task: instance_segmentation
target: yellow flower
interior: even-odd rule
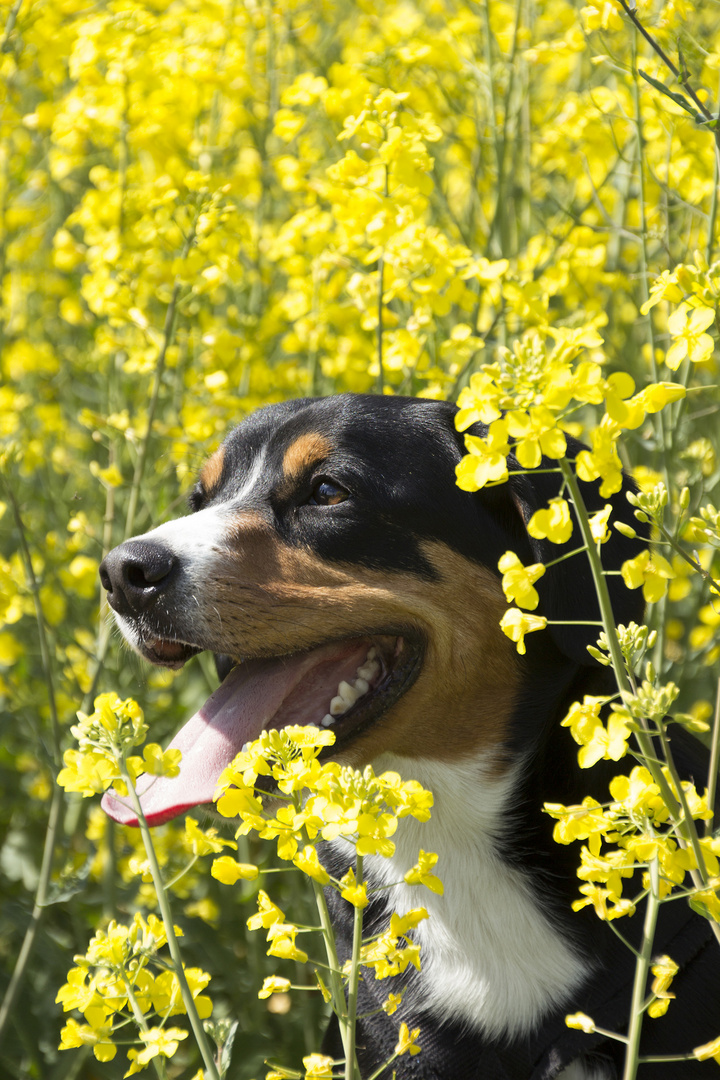
[[[714,349],[713,337],[704,332],[715,322],[715,309],[707,306],[691,308],[684,303],[668,317],[668,329],[674,340],[665,357],[665,363],[673,371],[677,370],[685,357],[696,363],[702,363],[712,356]]]
[[[573,704],[561,724],[570,728],[572,736],[581,747],[578,753],[578,761],[581,768],[590,768],[600,759],[619,760],[627,751],[627,741],[631,732],[629,721],[620,712],[613,712],[608,719],[607,729],[600,719],[600,710],[608,698],[585,695],[582,705],[577,702]]]
[[[211,828],[206,832],[202,832],[194,818],[188,815],[185,820],[185,835],[192,848],[193,854],[204,855],[221,851],[225,847],[238,848],[235,842],[217,836],[216,830]]]
[[[178,1048],[179,1042],[188,1037],[188,1032],[178,1028],[164,1028],[157,1027],[138,1032],[139,1037],[146,1047],[137,1054],[137,1060],[139,1064],[146,1065],[155,1057],[171,1058]]]
[[[526,634],[545,628],[548,620],[544,617],[531,615],[523,612],[517,608],[509,608],[499,623],[503,633],[516,643],[517,652],[522,655],[526,653],[524,638]]]
[[[399,1032],[399,1037],[398,1042],[395,1047],[395,1054],[402,1055],[409,1052],[411,1056],[418,1054],[421,1050],[420,1046],[416,1045],[416,1040],[420,1033],[420,1028],[409,1030],[407,1024],[402,1023]]]
[[[622,465],[617,452],[616,443],[621,428],[606,414],[598,427],[592,430],[590,437],[591,450],[583,450],[578,453],[576,460],[576,469],[578,477],[583,481],[590,482],[601,478],[600,495],[605,499],[622,488]]]
[[[623,580],[628,589],[635,589],[642,586],[644,599],[648,602],[656,602],[664,596],[667,589],[667,581],[675,577],[675,573],[668,561],[662,556],[656,553],[651,556],[649,551],[645,550],[633,559],[627,560],[622,564],[621,571]]]
[[[491,422],[486,439],[470,435],[464,435],[465,444],[468,454],[462,458],[456,469],[457,484],[462,490],[476,491],[491,483],[500,483],[508,478],[507,457],[510,451],[508,440],[508,425],[506,419]]]
[[[258,993],[258,998],[263,999],[267,998],[276,993],[286,993],[291,987],[291,983],[289,979],[278,976],[270,976],[265,978],[261,989]]]
[[[599,544],[605,543],[609,538],[611,534],[608,528],[608,522],[612,509],[611,504],[606,504],[603,509],[590,516],[589,521],[592,536],[594,541]]]
[[[110,1037],[112,1030],[112,1025],[106,1025],[95,1027],[88,1025],[81,1025],[71,1018],[62,1030],[59,1049],[68,1049],[86,1046],[92,1046],[94,1055],[98,1061],[109,1061],[114,1059],[117,1049]]]
[[[557,425],[556,417],[551,410],[543,406],[533,406],[528,411],[512,410],[507,415],[508,433],[517,440],[513,448],[519,463],[525,468],[532,469],[540,465],[542,455],[556,459],[563,457],[567,447],[565,435]]]
[[[430,872],[438,862],[438,855],[434,853],[427,853],[421,849],[419,853],[418,862],[403,875],[406,883],[412,885],[423,884],[436,894],[443,895],[444,889],[442,882],[439,878]]]
[[[583,1013],[579,1013],[567,1015],[565,1019],[566,1026],[573,1029],[581,1030],[589,1034],[595,1032],[595,1023],[590,1017]]]
[[[648,1006],[648,1015],[654,1018],[664,1015],[669,1005],[669,1001],[676,996],[668,991],[672,981],[679,969],[678,965],[668,956],[661,956],[652,964],[651,971],[654,977],[651,987],[651,991],[655,996],[655,1000]]]
[[[363,908],[367,906],[368,902],[367,891],[365,883],[357,883],[353,869],[349,868],[345,875],[340,880],[341,890],[340,895],[349,902],[356,908]]]
[[[59,773],[57,779],[58,784],[70,792],[79,792],[86,798],[104,792],[116,780],[120,778],[117,763],[105,752],[91,750],[83,751],[68,749],[63,756],[65,767]]]
[[[179,775],[180,769],[181,751],[177,749],[169,749],[164,752],[158,744],[150,743],[143,748],[143,770],[148,774],[172,778]]]
[[[390,993],[382,1006],[383,1011],[385,1011],[387,1015],[393,1015],[397,1010],[397,1009],[402,1002],[403,993],[397,994]]]
[[[255,880],[259,874],[259,869],[256,865],[241,863],[230,856],[221,856],[213,861],[211,869],[211,875],[224,884],[233,885],[239,880]]]
[[[266,892],[261,889],[258,894],[257,901],[258,913],[248,918],[247,923],[249,929],[254,930],[262,927],[266,929],[277,923],[283,923],[285,919],[284,914],[280,908],[272,902]]]
[[[568,501],[561,497],[555,497],[550,500],[548,508],[536,511],[530,519],[527,525],[527,530],[530,536],[537,539],[548,539],[555,544],[563,544],[570,538],[573,528]]]
[[[717,1038],[707,1043],[693,1049],[693,1054],[696,1059],[702,1061],[712,1058],[720,1064],[720,1035]]]
[[[275,923],[269,927],[267,936],[272,945],[268,948],[267,955],[285,959],[295,960],[301,963],[305,963],[309,956],[295,945],[295,937],[298,931],[294,925],[283,923]]]
[[[513,599],[520,607],[533,611],[539,603],[539,595],[532,585],[546,572],[543,564],[536,563],[525,567],[514,552],[508,551],[499,559],[498,566],[503,575],[501,584],[507,601],[511,603]]]
[[[311,845],[306,845],[300,854],[297,854],[293,860],[294,864],[304,873],[315,880],[322,885],[328,884],[330,880],[329,875],[320,862],[315,847]]]
[[[305,1080],[332,1080],[333,1057],[318,1053],[313,1053],[302,1058],[305,1071]]]

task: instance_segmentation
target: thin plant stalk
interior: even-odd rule
[[[352,1038],[350,1034],[346,1000],[335,942],[334,932],[322,886],[313,879],[312,884],[321,924],[329,970],[330,985],[335,1012],[338,1020],[346,1061],[346,1069],[349,1061],[357,1068],[354,1058],[354,1034]],[[357,1074],[351,1072],[351,1076],[360,1074],[358,1069]],[[351,1057],[351,1047],[353,1052]]]
[[[362,940],[363,908],[358,905],[354,907],[353,922],[353,941],[347,1000],[348,1029],[349,1041],[348,1053],[345,1068],[345,1080],[355,1080],[359,1075],[356,1070],[355,1051],[357,1011],[360,959],[360,955]],[[355,875],[358,886],[362,883],[363,873],[363,857],[357,853]]]
[[[660,904],[659,893],[659,863],[656,855],[649,865],[650,889],[647,897],[642,942],[635,969],[626,1055],[622,1080],[635,1080],[639,1061],[640,1040],[644,1015],[644,1006],[648,973],[651,961],[655,933]]]
[[[678,839],[681,844],[692,848],[698,869],[690,872],[697,889],[707,888],[708,877],[695,823],[690,816],[680,779],[669,751],[665,763],[658,761],[654,750],[650,733],[646,726],[638,725],[635,735],[643,759],[669,812]],[[599,554],[591,533],[589,518],[573,467],[567,459],[560,459],[560,467],[574,505],[585,544],[601,613],[602,621],[619,690],[632,693],[632,687],[625,667],[625,663],[616,629],[610,598]],[[662,769],[662,764],[666,764],[679,795],[677,799]],[[720,925],[709,919],[713,934],[720,944]]]
[[[133,533],[139,493],[144,477],[153,425],[159,397],[168,349],[173,341],[181,286],[180,279],[176,278],[170,300],[166,312],[163,333],[163,339],[156,365],[147,420],[147,427],[140,447],[129,495],[125,529],[125,538],[130,537]],[[186,258],[195,240],[198,219],[201,212],[198,208],[188,235],[183,246],[180,259]]]
[[[220,1080],[216,1064],[201,1021],[186,977],[179,945],[175,932],[169,899],[157,859],[149,828],[135,787],[128,773],[124,756],[120,764],[122,777],[127,787],[133,807],[137,816],[167,938],[167,942],[180,988],[185,1008],[203,1060],[206,1077],[210,1080]]]
[[[705,825],[706,836],[711,836],[714,825],[714,807],[717,788],[718,770],[720,763],[720,678],[718,678],[712,734],[708,775],[707,796],[708,807],[712,815]]]
[[[50,807],[37,888],[31,916],[0,1010],[0,1042],[21,989],[48,899],[55,847],[61,830],[61,814],[64,801],[64,791],[55,783]],[[54,765],[57,770],[60,766],[60,735],[51,658],[39,585],[33,569],[31,556],[20,509],[11,486],[3,476],[2,484],[11,507],[19,537],[21,554],[33,598],[43,672],[45,680],[51,719],[52,743]]]

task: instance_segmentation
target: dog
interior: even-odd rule
[[[605,802],[615,762],[580,771],[572,738],[559,725],[571,702],[609,690],[608,673],[586,650],[597,636],[598,608],[587,559],[580,553],[557,564],[536,584],[547,629],[530,637],[523,657],[497,626],[506,606],[496,565],[507,549],[524,562],[549,562],[579,546],[579,528],[564,546],[530,538],[525,524],[561,487],[547,460],[536,471],[512,473],[507,483],[469,494],[455,485],[455,469],[465,450],[451,404],[414,398],[345,394],[269,405],[242,421],[203,466],[189,499],[192,513],[119,545],[103,561],[99,574],[126,642],[152,664],[177,669],[202,649],[213,652],[223,684],[171,744],[184,752],[178,779],[153,778],[142,797],[146,816],[152,825],[212,800],[218,774],[260,729],[308,723],[332,725],[335,758],[352,766],[394,770],[434,791],[435,805],[430,823],[400,822],[393,859],[365,859],[370,884],[387,886],[365,911],[369,932],[385,929],[391,909],[402,913],[423,902],[431,916],[416,929],[423,969],[405,976],[403,1004],[392,1018],[379,1011],[389,984],[365,977],[359,989],[358,1059],[363,1078],[374,1075],[393,1052],[400,1020],[420,1027],[420,1055],[397,1058],[382,1080],[610,1080],[622,1074],[624,1043],[567,1029],[565,1014],[581,1010],[603,1028],[621,1032],[628,1019],[635,958],[590,911],[575,913],[577,850],[556,845],[544,802],[578,803],[588,793]],[[687,1053],[720,1034],[720,966],[709,947],[711,927],[681,901],[663,905],[655,948],[680,964],[676,996],[666,1016],[643,1023],[643,1056]],[[415,891],[401,882],[421,848],[439,853],[444,896]],[[696,1080],[716,1075],[714,1061],[642,1065],[641,1076]],[[607,577],[617,622],[642,621],[642,599],[615,575]],[[350,954],[353,908],[333,892],[328,897],[342,957]],[[642,541],[614,532],[601,551],[606,571],[642,551]],[[676,750],[701,781],[707,775],[689,737],[678,736]],[[338,877],[349,865],[344,849],[328,845],[322,859]],[[109,792],[103,806],[118,821],[134,823],[133,811]],[[612,520],[632,521],[625,490],[612,497]],[[603,508],[597,484],[581,484],[589,511]],[[323,1049],[342,1058],[338,1029],[331,1024]],[[637,945],[643,917],[639,912],[621,930]]]

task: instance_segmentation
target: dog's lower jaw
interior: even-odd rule
[[[421,974],[408,985],[404,1013],[421,1023],[424,1014],[441,1023],[449,1020],[489,1039],[521,1038],[537,1027],[545,1015],[568,1000],[592,970],[548,920],[532,892],[530,879],[498,855],[503,833],[513,828],[508,796],[517,786],[518,766],[499,776],[488,759],[482,755],[458,764],[385,756],[374,764],[378,773],[388,768],[416,779],[435,794],[435,804],[430,822],[420,823],[407,817],[401,821],[394,839],[397,848],[392,858],[369,857],[364,860],[368,878],[373,885],[391,886],[383,893],[390,908],[402,914],[421,905],[427,908],[430,918],[420,923],[413,935],[421,947]],[[417,860],[419,849],[440,853],[436,870],[445,887],[442,897],[425,888],[398,883]]]

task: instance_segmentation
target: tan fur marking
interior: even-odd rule
[[[218,483],[220,479],[222,472],[225,454],[225,449],[222,444],[212,455],[204,465],[200,473],[200,480],[203,488],[207,493],[211,492]]]
[[[283,459],[283,472],[286,478],[291,479],[299,478],[303,473],[314,465],[328,456],[331,450],[330,444],[325,437],[318,433],[307,433],[295,440],[286,450]]]
[[[412,757],[452,761],[469,757],[481,749],[498,751],[496,768],[502,772],[505,763],[501,749],[521,676],[515,648],[497,625],[506,607],[498,578],[488,569],[469,561],[438,541],[423,542],[422,551],[438,572],[437,581],[428,581],[407,573],[372,570],[354,565],[324,562],[310,550],[284,545],[260,515],[240,513],[230,542],[234,556],[225,556],[222,575],[209,583],[204,607],[214,614],[204,629],[211,639],[205,647],[233,655],[275,656],[306,649],[328,641],[380,632],[394,626],[417,630],[427,642],[423,668],[416,682],[385,716],[355,740],[343,759],[356,766],[387,752]]]

